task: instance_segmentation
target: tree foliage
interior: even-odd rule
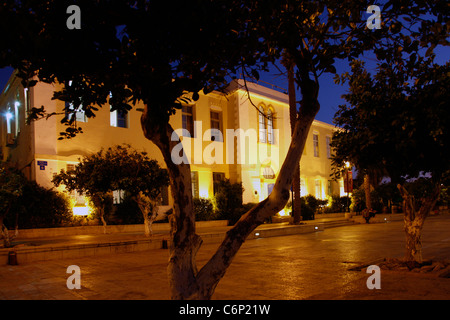
[[[157,200],[161,192],[161,188],[168,185],[168,176],[166,171],[160,168],[156,160],[150,159],[146,152],[140,152],[132,148],[128,145],[117,145],[104,150],[104,149],[80,159],[80,163],[76,165],[74,169],[66,172],[64,170],[53,178],[53,182],[58,186],[63,183],[67,190],[71,191],[75,190],[81,194],[85,194],[92,199],[97,208],[102,211],[105,209],[108,196],[113,190],[122,190],[128,193],[136,202],[140,207],[145,219],[147,214],[155,209]],[[103,211],[100,217],[103,219]]]
[[[117,145],[107,149],[103,149],[90,155],[83,157],[73,170],[66,171],[62,170],[60,174],[56,175],[52,181],[57,185],[64,184],[67,190],[71,191],[75,190],[83,194],[90,196],[97,193],[108,193],[115,190],[123,190],[135,195],[142,191],[147,196],[154,198],[159,197],[161,186],[167,186],[168,182],[168,177],[166,171],[161,169],[156,160],[150,158],[146,152],[140,152],[132,148],[128,145]]]
[[[23,77],[25,86],[33,86],[37,81],[62,84],[56,91],[53,98],[68,102],[61,121],[69,126],[66,137],[73,137],[79,130],[75,120],[76,109],[82,108],[88,118],[94,117],[97,110],[108,102],[114,110],[129,111],[136,102],[140,101],[149,106],[155,119],[165,121],[188,99],[182,97],[185,92],[193,92],[192,100],[197,100],[200,89],[205,93],[226,87],[233,74],[237,74],[240,66],[253,65],[265,53],[258,48],[258,37],[253,35],[255,31],[245,29],[246,17],[251,9],[242,5],[242,1],[205,1],[176,3],[176,11],[173,2],[147,1],[105,1],[76,1],[82,11],[81,30],[70,30],[65,27],[68,16],[65,12],[69,3],[65,1],[49,1],[45,2],[29,1],[3,3],[0,14],[1,28],[7,30],[6,26],[17,25],[6,37],[0,46],[2,66],[10,65],[19,70],[18,76]],[[36,113],[41,114],[45,111],[41,109]],[[32,50],[24,50],[24,45]]]
[[[447,106],[449,94],[450,76],[450,63],[441,66],[419,58],[412,70],[403,64],[379,64],[378,73],[373,77],[365,70],[363,62],[355,61],[352,66],[352,73],[343,75],[342,80],[349,81],[350,93],[343,96],[350,104],[341,106],[335,117],[335,123],[343,129],[335,133],[332,144],[336,151],[333,161],[336,168],[342,167],[345,161],[349,161],[357,166],[358,170],[383,169],[395,182],[400,182],[404,179],[418,176],[421,172],[428,173],[438,180],[445,171],[449,169],[449,160],[448,148],[450,141],[450,136],[447,129],[450,123],[450,112]]]
[[[442,25],[442,21],[448,21],[448,5],[433,24],[423,20],[418,30],[411,29],[401,32],[402,24],[392,24],[392,31],[396,36],[392,40],[387,42],[384,51],[375,50],[379,59],[376,69],[376,74],[372,76],[365,68],[361,61],[353,60],[351,73],[346,73],[336,78],[336,82],[349,82],[350,91],[344,97],[349,104],[340,106],[335,116],[335,123],[343,129],[334,134],[332,144],[336,151],[333,159],[334,171],[338,174],[345,161],[350,161],[356,166],[359,172],[366,174],[372,171],[384,172],[398,187],[403,205],[406,239],[406,260],[422,262],[421,231],[426,218],[437,202],[443,176],[450,168],[450,155],[448,151],[450,140],[448,129],[450,118],[450,111],[448,105],[450,78],[450,61],[442,65],[434,63],[433,49],[438,45],[448,45],[449,24]],[[404,182],[425,174],[430,182],[423,184],[427,179],[421,178],[413,183],[404,184]]]
[[[8,168],[5,164],[1,163],[0,166],[0,230],[4,240],[4,247],[8,247],[11,246],[11,241],[8,229],[4,223],[5,217],[9,214],[11,210],[20,198],[23,192],[23,187],[26,181],[25,177],[17,170],[12,168]],[[17,222],[19,212],[16,209],[15,214],[15,221]]]
[[[21,196],[23,191],[23,187],[26,181],[25,177],[19,171],[12,168],[8,168],[5,164],[0,164],[0,218],[4,218],[8,212],[11,205],[15,201]]]
[[[381,56],[386,42],[398,41],[407,44],[407,39],[399,36],[402,25],[398,20],[406,16],[413,24],[419,15],[429,12],[433,17],[419,20],[423,29],[418,32],[419,42],[411,42],[411,46],[432,46],[445,40],[447,6],[440,1],[389,1],[382,7],[383,19],[382,28],[373,32],[367,29],[362,15],[371,3],[367,1],[341,0],[315,1],[281,1],[213,0],[177,2],[175,11],[173,1],[79,1],[82,12],[81,30],[64,29],[67,3],[55,0],[43,2],[28,0],[3,4],[0,14],[0,28],[10,30],[0,44],[1,61],[18,69],[25,85],[32,85],[36,79],[48,83],[67,84],[56,89],[54,98],[68,102],[71,107],[62,121],[69,125],[66,137],[72,137],[80,131],[73,115],[80,106],[88,117],[93,117],[99,107],[106,104],[110,91],[112,110],[129,110],[135,102],[142,101],[144,107],[141,122],[145,137],[154,142],[161,151],[167,166],[174,198],[174,214],[171,252],[169,262],[169,279],[173,298],[210,298],[218,282],[249,233],[269,217],[283,208],[288,200],[294,166],[298,165],[310,126],[320,107],[318,100],[319,85],[318,78],[324,72],[336,73],[334,64],[337,59],[353,59],[366,49],[375,50]],[[295,80],[302,95],[289,150],[270,196],[247,212],[235,225],[215,254],[201,269],[197,270],[195,257],[202,240],[195,233],[195,227],[189,165],[176,165],[171,162],[172,134],[169,118],[187,99],[198,100],[201,89],[204,93],[225,88],[230,78],[240,72],[258,78],[258,70],[265,67],[267,62],[278,58],[284,50],[290,55],[295,65]],[[18,26],[11,30],[10,25]]]

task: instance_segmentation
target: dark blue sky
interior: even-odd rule
[[[320,84],[319,101],[321,107],[316,119],[323,122],[332,123],[332,119],[340,104],[344,104],[345,102],[341,97],[342,94],[346,93],[348,86],[337,85],[334,83],[332,74],[322,74],[319,80]],[[280,71],[273,67],[270,73],[265,74],[261,74],[261,80],[268,82],[287,89],[287,79],[286,75],[280,75]],[[436,57],[435,62],[439,64],[443,64],[450,60],[450,47],[438,47],[435,49]],[[0,89],[2,92],[12,72],[12,68],[0,69]],[[348,63],[347,61],[337,61],[335,65],[338,73],[340,74],[349,70]],[[375,66],[376,64],[372,58],[365,58],[366,66],[369,72],[375,74]],[[298,100],[301,96],[297,93],[297,98]]]
[[[324,122],[331,123],[335,112],[337,111],[337,106],[343,103],[340,97],[344,91],[344,87],[334,84],[332,77],[332,75],[325,74],[320,77],[321,84],[319,101],[321,104],[321,109],[316,119]],[[278,75],[279,71],[274,68],[273,72],[261,75],[261,80],[268,82],[287,89],[287,77],[284,75]],[[12,72],[13,68],[6,68],[4,69],[0,69],[0,89],[2,92]],[[340,68],[338,66],[338,72],[341,72]]]

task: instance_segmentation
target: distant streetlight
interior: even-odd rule
[[[5,113],[6,120],[8,121],[12,119],[13,115],[12,113],[8,111],[8,112]]]

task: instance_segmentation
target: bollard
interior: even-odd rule
[[[17,253],[14,251],[10,251],[8,254],[8,264],[11,265],[18,265],[17,258]]]

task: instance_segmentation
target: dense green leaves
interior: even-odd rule
[[[54,177],[53,182],[57,185],[64,184],[69,191],[75,190],[89,196],[95,196],[99,194],[106,194],[115,190],[123,190],[132,195],[136,195],[141,192],[146,196],[152,199],[156,199],[159,195],[162,187],[168,185],[168,176],[166,171],[160,168],[156,160],[150,159],[145,152],[140,152],[127,145],[120,145],[106,149],[85,157],[75,167],[75,169],[67,172],[63,171]]]
[[[30,0],[3,4],[0,8],[0,29],[9,30],[0,45],[0,67],[10,65],[19,70],[19,76],[24,78],[24,84],[31,86],[30,78],[36,76],[39,81],[65,84],[60,90],[57,86],[54,98],[68,102],[73,109],[82,108],[88,117],[93,117],[97,107],[107,104],[110,92],[114,98],[109,100],[113,110],[129,110],[137,101],[142,101],[150,107],[156,119],[167,121],[179,103],[178,99],[187,91],[195,93],[193,99],[198,99],[198,91],[209,92],[225,88],[233,74],[237,74],[242,66],[250,66],[261,60],[264,53],[254,30],[245,30],[250,9],[242,5],[243,1],[197,1],[193,2],[151,1],[75,1],[81,9],[81,30],[70,30],[66,28],[66,9],[69,3],[65,1],[49,1],[43,2]],[[68,116],[66,124],[77,128]],[[78,132],[67,132],[66,138]],[[66,114],[74,114],[66,107]],[[18,28],[9,28],[14,24]]]
[[[362,62],[354,61],[351,74],[344,75],[341,80],[349,81],[350,93],[344,96],[349,105],[341,105],[335,117],[335,123],[343,129],[334,135],[332,144],[336,149],[334,163],[337,169],[346,161],[352,161],[361,171],[377,169],[385,170],[390,177],[396,181],[400,181],[402,177],[416,177],[421,173],[429,172],[437,180],[449,167],[450,160],[448,150],[450,139],[448,130],[450,115],[448,104],[450,81],[450,63],[440,66],[420,57],[412,67],[402,63],[379,64],[377,74],[373,76],[366,71]]]
[[[6,167],[4,164],[0,164],[0,221],[1,223],[3,218],[4,218],[12,204],[15,201],[22,195],[23,187],[26,181],[25,177],[18,171],[14,169]],[[2,226],[0,223],[0,229]]]

